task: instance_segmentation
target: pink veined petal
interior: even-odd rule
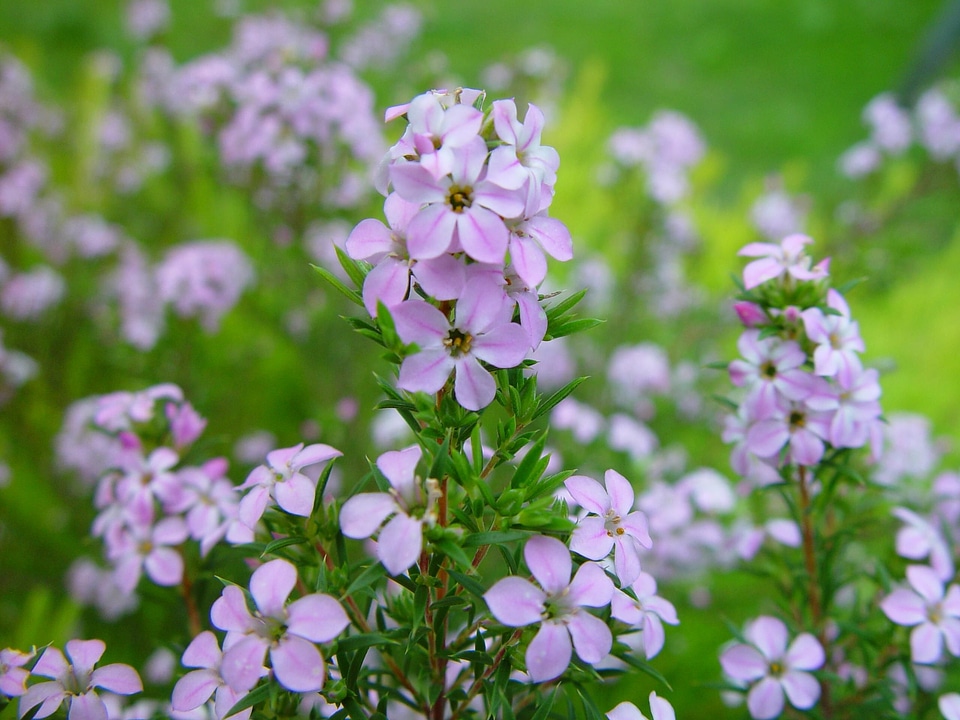
[[[438,202],[423,208],[411,221],[407,229],[407,247],[410,257],[417,260],[434,258],[441,255],[449,249],[453,240],[454,232],[458,225],[458,215],[445,203]]]
[[[644,598],[643,602],[648,612],[654,613],[660,617],[662,621],[668,624],[675,625],[679,624],[679,619],[675,607],[666,599],[656,596]]]
[[[751,289],[767,281],[775,278],[779,276],[783,270],[781,263],[775,259],[767,257],[759,259],[749,263],[744,269],[743,274],[744,285],[747,290]]]
[[[572,563],[569,551],[562,542],[549,536],[537,535],[529,539],[524,547],[524,558],[529,569],[541,586],[548,594],[555,595],[567,588],[570,583]]]
[[[23,695],[26,691],[26,682],[29,676],[29,672],[23,668],[13,667],[7,670],[4,674],[0,675],[0,694],[4,694],[8,697],[17,697]]]
[[[181,660],[182,664],[187,667],[214,669],[219,666],[222,655],[217,637],[210,631],[203,631],[193,639],[184,651]]]
[[[317,643],[328,642],[340,635],[350,622],[343,608],[337,600],[329,595],[314,593],[303,597],[290,604],[287,609],[288,613],[287,632]]]
[[[465,143],[454,150],[454,161],[451,173],[454,183],[461,186],[471,186],[476,187],[478,179],[483,171],[488,154],[486,143],[481,137],[475,136]]]
[[[123,557],[116,562],[113,574],[113,578],[118,589],[125,594],[132,594],[140,580],[142,574],[143,564],[143,558],[137,554],[132,553]]]
[[[422,348],[436,346],[442,346],[442,342],[450,330],[450,325],[446,317],[439,310],[428,303],[418,300],[410,300],[391,309],[391,315],[401,340],[406,343],[416,343]]]
[[[634,496],[634,492],[630,483],[623,475],[612,469],[608,469],[605,474],[605,482],[607,490],[610,496],[611,506],[619,515],[625,515],[631,512],[633,508]]]
[[[62,685],[58,682],[51,681],[39,683],[28,687],[25,693],[19,697],[19,717],[23,717],[26,713],[37,705],[42,706],[35,716],[42,718],[52,714],[59,707],[66,695]]]
[[[525,183],[517,189],[509,189],[500,185],[493,181],[488,179],[477,184],[474,188],[473,197],[474,207],[480,206],[489,210],[494,214],[505,219],[518,219],[522,217],[525,209],[527,194],[527,187]]]
[[[520,323],[527,336],[531,349],[535,350],[544,338],[548,327],[548,320],[545,312],[539,302],[536,291],[532,291],[518,294],[515,297],[519,310]]]
[[[791,438],[784,422],[774,419],[759,422],[749,428],[747,432],[747,446],[749,450],[759,457],[765,458],[776,454],[786,443]]]
[[[100,687],[117,694],[126,695],[142,692],[143,686],[137,671],[129,665],[120,663],[113,663],[95,669],[91,675],[89,683],[91,687]]]
[[[545,123],[544,115],[540,109],[532,103],[528,103],[528,106],[524,121],[517,139],[518,152],[524,152],[531,148],[534,143],[538,143]]]
[[[309,517],[313,510],[316,492],[316,484],[306,476],[298,472],[293,474],[290,478],[275,485],[274,491],[278,506],[290,514],[302,517]]]
[[[285,559],[276,559],[262,565],[253,572],[250,581],[250,592],[258,608],[263,615],[280,618],[283,614],[284,606],[286,601],[297,582],[297,571],[294,565]]]
[[[492,115],[496,132],[499,138],[511,145],[518,145],[517,129],[521,127],[517,117],[517,108],[513,99],[495,101],[492,105]]]
[[[391,575],[398,575],[406,570],[417,561],[421,553],[423,538],[421,521],[410,517],[402,513],[397,513],[382,529],[379,536],[377,546],[377,556]]]
[[[614,560],[615,571],[622,586],[630,585],[639,575],[641,571],[641,563],[638,544],[631,536],[623,535],[614,538],[615,551]]]
[[[341,509],[339,518],[342,531],[347,538],[362,539],[372,536],[389,515],[398,510],[398,506],[394,497],[386,493],[362,493],[348,499]]]
[[[611,710],[605,714],[608,720],[647,720],[640,710],[632,703],[625,701],[620,703]]]
[[[796,637],[790,645],[784,658],[787,668],[809,671],[819,669],[825,661],[825,652],[819,641],[811,633],[802,633]]]
[[[391,309],[403,302],[407,295],[409,289],[410,269],[409,263],[392,257],[386,257],[365,278],[362,291],[364,306],[369,314],[373,317],[377,317],[377,308],[378,302],[382,302],[387,308]]]
[[[573,475],[563,483],[576,502],[589,512],[599,515],[604,515],[611,507],[610,497],[606,489],[597,481],[587,476],[579,475]]]
[[[608,556],[614,545],[614,540],[608,533],[603,519],[595,516],[590,516],[580,520],[570,538],[570,550],[579,554],[591,560],[599,560]]]
[[[571,636],[574,648],[579,658],[585,662],[592,664],[598,663],[609,654],[612,644],[612,634],[605,622],[585,611],[579,611],[567,620],[567,628]]]
[[[243,591],[238,587],[231,585],[224,588],[220,597],[213,604],[211,608],[211,623],[220,630],[245,632],[252,628],[254,621],[247,608]]]
[[[544,279],[547,272],[547,263],[543,252],[538,244],[529,237],[515,233],[510,234],[509,250],[511,262],[518,276],[530,287],[537,287]]]
[[[292,461],[292,466],[294,470],[298,470],[341,456],[342,452],[326,444],[320,443],[316,443],[305,447],[295,455]]]
[[[446,382],[456,363],[444,347],[427,349],[404,359],[400,371],[397,385],[402,389],[414,392],[420,391],[433,394],[441,389]]]
[[[266,459],[269,467],[278,471],[284,471],[289,467],[293,460],[303,447],[303,443],[298,443],[297,445],[285,448],[280,448],[270,451],[267,455]]]
[[[466,271],[463,262],[451,255],[445,254],[428,260],[419,260],[413,267],[413,273],[421,287],[427,294],[438,300],[452,300],[458,298],[462,292],[466,281]]]
[[[469,142],[479,134],[483,119],[483,113],[468,104],[455,104],[444,112],[442,123],[442,133],[444,144],[453,147],[459,147]]]
[[[108,720],[108,713],[105,705],[102,699],[94,692],[90,691],[76,696],[71,699],[67,716],[68,720]]]
[[[244,524],[251,528],[255,528],[265,510],[270,498],[270,493],[268,488],[263,486],[257,486],[252,489],[240,500],[238,510],[238,517]]]
[[[639,626],[643,621],[645,614],[638,605],[637,601],[620,590],[615,590],[611,600],[611,616],[628,625],[635,626]]]
[[[100,639],[84,640],[74,639],[66,642],[65,649],[66,655],[70,660],[74,670],[78,676],[88,675],[102,656],[106,647],[105,643]]]
[[[621,525],[626,531],[630,535],[642,546],[648,549],[652,547],[652,540],[649,533],[647,517],[642,511],[634,511],[621,518]]]
[[[569,585],[567,599],[574,606],[602,607],[610,603],[614,590],[614,585],[601,566],[593,563],[584,563],[578,570]]]
[[[934,603],[940,601],[943,597],[943,584],[937,574],[932,568],[922,565],[912,565],[907,567],[906,572],[907,578],[911,585],[921,597],[929,603]]]
[[[220,684],[221,680],[218,672],[210,669],[202,669],[189,672],[182,677],[174,687],[171,699],[171,706],[175,711],[183,712],[195,709],[210,699],[214,692]]]
[[[520,364],[526,356],[530,348],[529,338],[523,328],[514,323],[507,323],[494,328],[485,334],[474,337],[472,352],[476,357],[498,368],[507,368],[514,367]]]
[[[740,643],[732,646],[723,651],[720,657],[720,661],[723,671],[734,680],[748,682],[764,677],[767,671],[768,663],[759,650],[751,646]]]
[[[643,628],[642,637],[645,655],[648,660],[654,658],[663,648],[665,641],[665,632],[661,621],[657,616],[650,614],[645,614],[643,620]]]
[[[525,656],[527,670],[534,682],[539,683],[548,681],[560,676],[569,665],[572,655],[572,649],[570,635],[564,626],[555,622],[547,621],[542,626],[528,647]]]
[[[747,701],[748,709],[752,717],[756,720],[771,720],[782,713],[784,706],[784,694],[782,686],[777,680],[770,677],[765,677],[748,692]]]
[[[32,670],[32,674],[53,678],[58,678],[69,672],[69,664],[60,649],[53,647],[48,647],[43,652]],[[98,656],[94,661],[88,665],[88,671],[99,658]]]
[[[745,637],[753,643],[768,660],[777,660],[782,658],[787,648],[788,632],[785,624],[777,618],[769,616],[760,616],[749,624],[745,631]]]
[[[471,278],[464,287],[457,303],[455,324],[458,329],[476,335],[485,331],[502,319],[504,307],[510,303],[501,287],[494,280],[484,275]]]
[[[798,709],[805,710],[813,707],[820,698],[820,686],[815,677],[805,672],[788,671],[780,678],[780,682],[791,704]]]
[[[416,203],[412,203],[405,200],[395,193],[391,193],[384,201],[384,214],[391,229],[399,236],[405,236],[405,230],[410,221],[420,211],[420,205]]]
[[[545,215],[537,215],[528,219],[523,226],[526,232],[535,238],[540,244],[545,252],[555,259],[561,261],[567,261],[573,258],[573,245],[570,231],[563,222]]]
[[[286,635],[270,652],[271,663],[276,678],[280,685],[293,692],[308,692],[317,691],[322,688],[325,677],[325,663],[317,647],[309,641],[297,636]]]
[[[446,199],[446,188],[425,168],[418,162],[402,162],[393,164],[389,168],[389,176],[397,195],[408,202],[420,205],[427,203],[442,205]]]
[[[938,627],[930,622],[924,622],[915,627],[911,633],[910,640],[912,661],[921,664],[931,664],[940,660],[943,648],[943,636]]]
[[[263,673],[263,664],[268,647],[267,641],[257,636],[246,636],[224,652],[223,660],[221,666],[221,675],[226,683],[234,690],[239,693],[245,693],[254,687]]]
[[[491,613],[498,622],[511,627],[520,627],[540,621],[545,608],[544,604],[546,597],[544,592],[525,579],[513,576],[500,579],[483,595]]]
[[[491,403],[496,395],[496,383],[491,374],[481,366],[475,358],[467,356],[456,363],[455,394],[457,401],[468,410],[478,411]]]
[[[156,547],[144,559],[144,570],[149,578],[158,585],[168,587],[177,585],[182,581],[184,566],[182,556],[174,549],[163,547]]]
[[[377,466],[390,483],[392,487],[398,491],[401,497],[408,498],[415,489],[415,475],[416,467],[422,456],[422,450],[419,446],[415,445],[398,451],[389,451],[380,455],[376,462]]]
[[[496,213],[475,203],[473,206],[456,216],[456,226],[461,246],[468,256],[478,262],[491,263],[503,263],[509,242],[509,231],[500,216]],[[432,257],[440,254],[432,255],[421,254],[416,257]]]
[[[655,691],[651,691],[649,698],[649,702],[652,716],[652,720],[676,720],[675,712],[672,706],[666,699],[658,697]]]
[[[345,243],[346,251],[351,258],[359,260],[366,260],[393,251],[395,243],[391,231],[381,221],[371,218],[362,221],[351,231]]]
[[[811,466],[817,464],[823,456],[824,450],[824,446],[823,442],[816,434],[805,428],[801,428],[791,434],[790,443],[790,453],[793,460],[800,465]]]
[[[880,608],[893,623],[907,626],[916,625],[925,621],[926,617],[926,604],[922,598],[914,592],[901,587],[888,595],[880,604]]]
[[[488,162],[486,178],[501,187],[512,190],[518,189],[528,180],[529,172],[519,161],[515,148],[508,145],[498,147],[491,151]]]
[[[780,254],[781,248],[777,244],[765,242],[754,242],[746,245],[737,252],[738,256],[747,257],[760,257]]]

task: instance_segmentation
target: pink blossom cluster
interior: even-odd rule
[[[387,68],[404,54],[412,42],[419,36],[423,20],[422,13],[413,5],[405,3],[385,4],[381,13],[370,21],[356,29],[340,46],[339,55],[344,62],[358,71],[373,68],[383,70]]]
[[[517,366],[542,340],[548,328],[537,290],[547,274],[546,255],[565,261],[573,256],[569,230],[547,214],[553,197],[559,160],[555,149],[541,144],[543,114],[532,104],[521,122],[513,100],[496,100],[487,114],[473,106],[484,98],[478,90],[426,92],[405,105],[387,110],[387,120],[405,117],[408,124],[401,138],[387,153],[381,165],[379,188],[386,196],[384,208],[388,226],[375,219],[363,220],[345,242],[348,255],[374,264],[363,284],[363,301],[369,313],[376,317],[380,303],[390,311],[401,341],[418,345],[419,351],[405,358],[398,383],[403,390],[437,393],[456,372],[454,390],[459,404],[476,411],[493,401],[496,383],[481,362],[504,369]]]
[[[853,448],[878,443],[880,431],[880,389],[877,370],[864,368],[859,356],[864,348],[857,323],[852,319],[845,299],[834,289],[821,290],[820,282],[827,277],[826,262],[813,266],[803,248],[813,240],[803,235],[789,235],[779,243],[751,243],[739,253],[754,258],[744,269],[744,285],[749,297],[735,306],[745,328],[737,344],[742,357],[729,364],[730,380],[745,392],[737,414],[728,416],[723,440],[734,443],[732,465],[744,477],[758,477],[757,462],[777,468],[789,464],[811,467],[819,463],[827,448]],[[807,285],[811,289],[806,295],[800,291]],[[794,297],[804,298],[795,305]]]

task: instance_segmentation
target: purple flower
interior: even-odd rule
[[[317,691],[323,686],[325,675],[324,659],[314,643],[327,642],[338,636],[350,623],[341,605],[332,596],[316,593],[304,596],[286,606],[286,601],[297,582],[297,569],[287,560],[277,559],[260,566],[253,574],[250,581],[250,592],[257,609],[253,615],[248,611],[243,590],[233,585],[226,587],[211,609],[211,621],[217,628],[228,631],[224,644],[228,649],[224,652],[220,668],[222,677],[233,690],[241,694],[250,690],[264,673],[263,663],[268,650],[274,674],[282,686],[295,692]]]
[[[614,588],[613,583],[598,564],[584,563],[571,581],[572,562],[569,550],[558,540],[545,536],[533,536],[524,547],[524,557],[527,565],[540,587],[523,578],[512,576],[499,580],[483,595],[493,616],[506,626],[519,627],[541,622],[541,627],[527,649],[525,657],[528,672],[534,682],[545,682],[561,675],[569,665],[573,648],[584,662],[597,663],[608,654],[612,646],[612,636],[608,627],[602,620],[584,611],[583,607],[601,607],[609,604]]]
[[[828,259],[811,268],[811,260],[803,251],[804,246],[813,242],[812,238],[801,234],[793,234],[783,238],[780,244],[766,243],[750,243],[739,251],[738,255],[760,258],[751,262],[745,267],[743,277],[745,288],[749,290],[767,281],[787,275],[797,280],[817,280],[827,277]]]
[[[438,179],[451,173],[455,165],[454,150],[469,144],[478,137],[484,114],[470,105],[459,103],[445,108],[435,93],[428,92],[413,99],[405,111],[409,124],[398,146],[406,150],[412,150],[418,157],[418,163]]]
[[[816,374],[828,377],[836,376],[848,384],[861,371],[862,366],[857,353],[865,351],[864,344],[860,336],[858,324],[851,320],[849,308],[842,295],[831,288],[827,294],[828,306],[841,314],[826,315],[818,308],[809,308],[802,313],[803,320],[807,335],[817,346],[813,357]]]
[[[451,372],[456,369],[454,390],[458,402],[467,409],[479,410],[491,403],[495,396],[496,384],[491,374],[481,366],[480,360],[501,368],[514,367],[522,361],[530,348],[529,340],[521,327],[511,322],[513,304],[499,287],[488,279],[480,277],[468,282],[457,304],[455,321],[451,324],[443,313],[428,303],[417,300],[407,301],[394,309],[393,316],[399,337],[406,343],[416,343],[420,351],[405,358],[400,370],[398,386],[404,390],[436,393],[444,386]]]
[[[915,663],[930,664],[940,661],[945,641],[948,651],[955,656],[960,656],[960,586],[950,585],[945,595],[942,581],[934,570],[926,566],[912,565],[907,568],[906,575],[912,589],[902,588],[895,590],[881,602],[880,607],[890,620],[898,625],[915,626],[910,636],[911,658]]]
[[[13,649],[8,648],[0,650],[0,694],[10,697],[21,696],[27,691],[25,683],[30,673],[22,667],[33,658],[33,653],[26,653]]]
[[[425,502],[415,474],[416,467],[422,455],[420,446],[412,446],[402,450],[386,452],[377,459],[377,466],[390,483],[392,490],[388,493],[362,493],[349,498],[344,504],[340,513],[340,525],[345,536],[356,539],[369,538],[392,513],[393,518],[381,529],[377,546],[377,556],[392,575],[397,575],[408,569],[419,558],[422,548],[422,525],[430,520],[431,507],[424,509]],[[414,514],[415,510],[424,512],[421,518]]]
[[[306,447],[301,443],[293,447],[275,450],[267,454],[267,463],[254,469],[238,489],[250,491],[240,500],[239,513],[240,520],[250,528],[254,528],[261,518],[270,498],[273,497],[280,508],[293,515],[309,517],[313,509],[317,484],[301,472],[303,468],[327,461],[343,453],[325,444],[313,444]]]
[[[788,631],[783,622],[773,617],[761,616],[747,625],[744,635],[750,644],[738,643],[727,648],[719,658],[724,672],[736,681],[754,683],[748,692],[747,703],[751,716],[757,720],[769,720],[780,715],[784,707],[784,693],[792,706],[802,710],[813,708],[820,696],[820,685],[810,672],[821,667],[825,660],[824,650],[815,637],[808,633],[799,634],[788,647]]]
[[[611,550],[615,551],[615,569],[622,585],[631,585],[640,574],[640,547],[650,548],[652,544],[645,514],[633,509],[634,491],[628,479],[611,469],[605,472],[605,488],[596,481],[586,476],[574,476],[567,479],[565,485],[575,501],[592,514],[580,520],[570,539],[570,549],[592,560],[604,559]]]
[[[233,690],[222,677],[220,671],[222,655],[216,636],[211,631],[204,631],[191,641],[183,653],[182,662],[186,667],[199,668],[184,675],[176,684],[172,692],[171,705],[174,711],[186,712],[202,706],[215,692],[214,713],[217,720],[222,720],[230,709],[243,697],[243,693]],[[252,712],[252,707],[233,716],[237,720],[247,720]]]
[[[787,409],[774,411],[771,415],[751,426],[746,433],[746,449],[761,458],[773,458],[787,445],[788,451],[785,461],[807,466],[815,465],[820,461],[825,450],[824,440],[828,437],[830,417],[827,413],[813,411],[804,403],[791,403]]]
[[[636,598],[620,590],[614,592],[611,602],[611,613],[613,617],[627,624],[641,629],[644,652],[647,659],[651,659],[657,655],[663,647],[665,638],[663,622],[676,626],[679,622],[675,608],[669,601],[657,596],[657,583],[651,575],[641,572],[631,586]]]
[[[100,640],[73,640],[66,642],[66,659],[60,650],[50,647],[45,650],[34,667],[32,674],[52,678],[52,682],[44,682],[30,686],[20,699],[19,716],[22,717],[34,707],[40,705],[35,717],[44,718],[56,711],[65,700],[68,704],[68,720],[101,720],[107,717],[107,709],[93,688],[101,688],[117,694],[128,695],[143,691],[142,684],[136,671],[127,664],[111,664],[93,669],[105,651],[105,643]]]
[[[960,720],[960,694],[956,693],[948,693],[939,697],[938,702],[938,707],[946,720]]]

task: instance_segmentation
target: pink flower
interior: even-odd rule
[[[33,658],[33,653],[26,653],[13,649],[7,649],[0,650],[0,694],[10,697],[23,695],[26,690],[26,681],[30,673],[22,667]]]
[[[22,717],[34,707],[41,705],[34,717],[44,718],[56,711],[65,700],[68,704],[67,720],[101,720],[107,717],[107,709],[93,688],[101,688],[117,694],[128,695],[143,691],[142,684],[136,671],[127,664],[111,664],[93,669],[105,651],[105,643],[100,640],[73,640],[66,642],[66,656],[70,659],[69,663],[60,650],[50,647],[45,650],[34,667],[32,674],[52,678],[52,682],[44,682],[30,686],[20,699],[19,716]]]
[[[582,607],[601,607],[609,604],[615,586],[600,566],[593,563],[583,563],[571,581],[572,562],[569,550],[558,540],[545,536],[533,536],[524,546],[524,557],[527,565],[540,587],[523,578],[512,576],[499,580],[483,595],[493,616],[506,626],[519,627],[541,622],[541,627],[527,648],[525,658],[528,672],[534,682],[545,682],[561,675],[570,663],[573,648],[584,662],[597,663],[608,654],[612,646],[612,636],[608,627],[602,620],[584,611]]]
[[[749,290],[767,281],[787,275],[797,280],[818,280],[826,277],[829,261],[825,260],[812,268],[810,266],[811,260],[803,251],[804,246],[813,242],[812,238],[801,234],[792,234],[784,238],[779,244],[769,243],[750,243],[739,251],[738,255],[760,258],[751,262],[745,267],[743,276],[745,288]]]
[[[948,651],[955,656],[960,656],[960,586],[950,585],[945,595],[942,581],[934,570],[926,566],[912,565],[907,568],[906,575],[912,589],[901,588],[894,591],[881,602],[880,607],[890,620],[898,625],[915,626],[910,636],[911,658],[915,663],[930,664],[940,661],[945,641]]]
[[[223,645],[228,648],[224,653],[220,667],[222,677],[233,690],[241,694],[250,690],[264,673],[263,663],[268,650],[275,678],[284,688],[296,692],[318,691],[323,685],[325,677],[325,661],[314,643],[327,642],[338,636],[350,623],[341,605],[332,596],[316,593],[304,596],[286,606],[286,601],[297,582],[297,569],[287,560],[277,559],[260,566],[253,574],[250,581],[250,592],[257,609],[253,615],[248,611],[243,590],[232,585],[226,587],[211,609],[211,621],[217,628],[228,631]]]
[[[948,693],[939,697],[938,702],[938,707],[946,720],[960,720],[960,694],[956,693]]]
[[[738,340],[738,348],[743,358],[730,362],[729,372],[732,384],[748,389],[746,403],[754,414],[765,415],[782,406],[784,400],[802,400],[810,395],[813,383],[809,374],[801,368],[808,358],[798,343],[771,337],[762,338],[758,329],[746,329]]]
[[[399,373],[398,387],[413,392],[437,393],[445,384],[451,372],[456,370],[454,390],[458,402],[467,409],[479,410],[491,403],[495,396],[496,384],[491,374],[479,364],[481,360],[499,368],[515,367],[522,361],[530,348],[528,337],[520,326],[511,322],[513,305],[501,289],[488,279],[480,277],[468,282],[457,304],[455,321],[451,324],[443,313],[428,303],[417,300],[408,301],[395,308],[393,314],[398,334],[405,343],[416,343],[420,351],[405,358]]]
[[[633,509],[634,493],[632,486],[624,476],[611,469],[605,472],[605,489],[597,481],[585,476],[574,476],[567,479],[565,485],[575,501],[592,514],[580,520],[570,539],[570,549],[592,560],[604,559],[611,550],[615,551],[615,568],[622,585],[628,585],[634,582],[640,574],[640,547],[650,548],[652,544],[645,514]]]
[[[238,490],[250,490],[240,501],[239,518],[248,527],[255,528],[272,496],[280,508],[293,515],[309,517],[313,509],[317,484],[300,471],[304,468],[341,456],[341,452],[326,444],[313,444],[305,447],[301,442],[293,447],[275,450],[267,454],[267,463],[254,469]]]
[[[379,528],[389,516],[394,517],[381,529],[377,546],[377,557],[392,575],[397,575],[405,571],[419,558],[422,548],[422,526],[430,517],[430,508],[419,518],[413,511],[426,505],[415,474],[416,467],[423,454],[420,446],[412,446],[402,450],[386,452],[377,459],[377,466],[387,479],[392,488],[390,493],[361,493],[348,499],[341,508],[340,519],[341,529],[346,537],[361,539],[369,537]]]
[[[198,668],[184,675],[175,685],[171,700],[171,706],[175,711],[186,712],[202,706],[215,692],[214,713],[217,720],[222,720],[230,709],[243,697],[243,693],[235,691],[225,682],[220,673],[222,654],[216,637],[211,631],[204,631],[191,641],[183,653],[182,662],[184,666]],[[247,720],[252,712],[252,707],[231,717],[237,720]]]
[[[406,108],[406,113],[409,124],[398,146],[406,150],[411,150],[418,155],[418,163],[434,177],[439,178],[452,172],[455,164],[454,150],[462,147],[478,138],[484,114],[468,104],[458,103],[446,107],[435,93],[428,92],[414,98]]]
[[[651,710],[652,720],[676,720],[675,712],[670,703],[666,700],[657,696],[656,692],[651,692],[649,696],[649,702]],[[605,715],[610,720],[647,720],[646,716],[631,702],[621,702]]]
[[[830,419],[828,414],[813,411],[803,403],[791,403],[788,409],[778,410],[750,427],[746,435],[746,448],[760,458],[774,458],[786,445],[787,449],[786,462],[792,462],[806,466],[812,466],[819,462],[825,450],[824,440],[828,437]]]
[[[818,308],[809,308],[802,313],[803,320],[807,335],[817,346],[813,357],[816,374],[828,377],[836,376],[847,383],[860,373],[862,366],[857,353],[865,351],[864,344],[860,336],[857,322],[851,320],[848,305],[842,296],[832,288],[828,292],[828,306],[841,314],[826,315]]]
[[[784,706],[784,693],[792,706],[802,710],[813,708],[820,696],[820,685],[810,672],[821,667],[825,660],[824,650],[814,636],[808,633],[799,634],[788,647],[788,631],[783,622],[773,617],[761,616],[747,625],[744,635],[750,644],[738,643],[727,648],[719,658],[725,673],[735,680],[753,684],[748,693],[747,704],[751,716],[757,720],[769,720],[781,714]]]
[[[651,575],[641,572],[631,586],[635,598],[620,590],[614,592],[611,602],[611,613],[613,617],[627,624],[641,629],[644,652],[647,659],[651,659],[659,653],[664,644],[665,636],[663,622],[673,625],[680,624],[673,604],[656,595],[657,589],[656,581]]]

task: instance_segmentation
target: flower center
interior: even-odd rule
[[[447,337],[443,340],[443,344],[448,350],[452,357],[459,357],[469,353],[472,345],[473,336],[455,328],[450,330]]]
[[[804,427],[806,422],[805,413],[795,410],[790,413],[789,418],[789,424],[791,429],[798,429]]]
[[[465,186],[451,185],[449,189],[449,193],[447,202],[455,213],[462,213],[466,208],[470,208],[473,202],[472,195],[472,186]]]
[[[775,365],[770,361],[765,361],[760,367],[761,375],[769,379],[774,379],[777,375],[777,369]]]
[[[783,665],[779,661],[775,661],[770,663],[769,668],[770,675],[774,677],[779,677],[784,673],[785,669]]]
[[[622,535],[625,533],[625,529],[620,525],[622,518],[612,509],[605,514],[605,523],[604,523],[607,535],[611,537]]]

